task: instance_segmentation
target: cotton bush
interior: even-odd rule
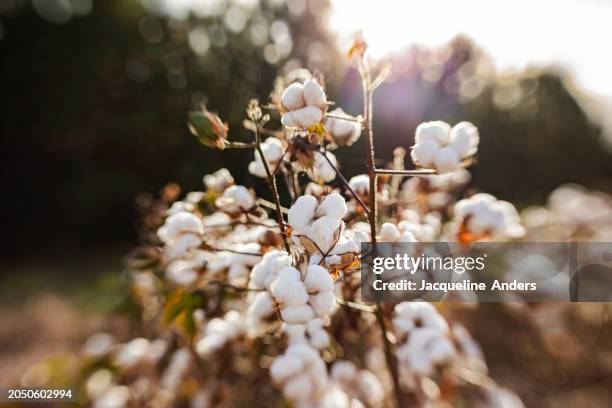
[[[452,127],[441,120],[419,125],[412,151],[413,164],[431,172],[404,169],[405,149],[396,149],[390,178],[375,166],[374,137],[368,110],[354,117],[337,106],[333,111],[321,76],[302,69],[279,79],[266,114],[258,101],[250,102],[244,124],[254,135],[250,142],[234,142],[233,133],[215,113],[200,111],[190,129],[206,145],[220,149],[253,149],[249,172],[269,184],[266,195],[236,183],[226,168],[203,177],[203,191],[190,192],[184,199],[171,204],[159,219],[156,242],[151,243],[144,259],[133,259],[130,274],[134,300],[140,309],[148,338],[136,338],[117,345],[112,337],[101,334],[88,340],[82,356],[90,361],[109,362],[117,371],[94,371],[85,381],[88,397],[93,406],[163,405],[203,404],[213,400],[222,405],[231,404],[231,384],[238,393],[248,390],[252,381],[276,384],[280,397],[299,407],[404,406],[408,400],[419,406],[436,404],[442,393],[431,392],[445,380],[463,402],[471,396],[455,368],[472,369],[471,359],[482,361],[482,353],[465,328],[447,320],[433,304],[420,301],[399,303],[393,310],[378,303],[362,303],[359,292],[360,243],[369,241],[412,242],[446,239],[467,242],[484,239],[512,239],[522,232],[519,215],[511,204],[482,193],[456,202],[457,188],[469,182],[466,168],[476,153],[480,135],[473,123],[461,122]],[[367,172],[347,180],[341,172],[341,164],[329,150],[353,144],[359,138],[365,139]],[[352,53],[365,82],[364,106],[368,106],[377,85],[384,80],[384,70],[376,76],[369,66],[364,45],[357,42]],[[285,181],[291,202],[280,197],[277,182]],[[361,350],[371,349],[370,358],[362,358]]]

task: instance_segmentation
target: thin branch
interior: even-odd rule
[[[255,130],[256,142],[256,149],[259,154],[265,170],[269,186],[275,202],[277,221],[279,225],[283,239],[285,250],[290,254],[290,249],[285,228],[280,202],[280,198],[278,192],[276,184],[276,179],[270,170],[261,146],[261,136],[259,130],[259,124],[257,124]]]
[[[369,179],[369,204],[370,210],[368,217],[370,226],[372,243],[375,249],[376,244],[377,202],[376,193],[377,179],[377,175],[375,163],[375,154],[373,130],[373,91],[370,71],[366,57],[362,56],[358,61],[358,66],[362,81],[365,141],[367,168]],[[400,389],[398,369],[387,334],[387,330],[382,309],[380,302],[375,302],[375,314],[378,325],[380,329],[384,350],[386,364],[392,379],[394,392],[395,402],[398,408],[404,406]]]
[[[233,142],[226,142],[224,146],[225,149],[233,148],[236,149],[252,149],[256,148],[256,144],[254,143]]]
[[[363,125],[363,121],[361,118],[357,118],[353,117],[347,115],[347,116],[336,115],[329,113],[325,113],[325,117],[348,121],[358,123]]]
[[[353,309],[370,313],[375,313],[375,308],[361,303],[349,301],[347,301],[340,299],[336,299],[336,302],[342,306]]]
[[[415,176],[422,175],[436,175],[435,170],[431,169],[425,169],[403,170],[379,169],[375,169],[375,174],[390,175]]]
[[[262,206],[275,211],[277,210],[275,203],[269,201],[262,198],[257,198],[257,203]],[[286,208],[281,206],[281,212],[284,214],[288,214],[289,210]]]
[[[260,292],[266,290],[264,289],[253,288],[247,287],[240,287],[236,286],[224,281],[216,280],[212,280],[214,281],[210,281],[205,285],[215,286],[219,286],[225,289],[230,289],[239,292]]]

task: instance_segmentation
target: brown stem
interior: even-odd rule
[[[368,58],[364,56],[358,60],[358,65],[362,80],[365,140],[365,144],[367,164],[367,170],[370,182],[369,189],[369,203],[370,211],[368,215],[371,233],[372,247],[376,247],[377,202],[376,197],[377,173],[375,165],[375,153],[373,131],[373,106],[371,80],[371,75],[366,58]],[[402,408],[402,397],[400,389],[397,366],[387,334],[387,330],[384,318],[384,314],[380,302],[375,302],[375,313],[377,322],[380,329],[384,350],[386,364],[392,379],[396,406]]]
[[[286,252],[290,254],[290,249],[285,227],[280,203],[280,199],[276,184],[276,179],[270,170],[268,164],[261,147],[261,136],[259,130],[259,124],[257,124],[255,128],[256,143],[256,149],[259,154],[265,170],[268,182],[276,207],[276,215],[283,240]]]
[[[402,170],[380,169],[375,169],[375,174],[392,175],[412,176],[425,175],[436,175],[435,170],[429,169]]]

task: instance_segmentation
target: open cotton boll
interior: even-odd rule
[[[326,116],[324,123],[326,129],[331,135],[334,142],[340,146],[349,146],[359,139],[361,132],[361,124],[353,120],[355,119],[347,115],[341,108],[337,108],[329,113],[333,116]],[[340,119],[344,117],[347,119]]]
[[[296,119],[292,111],[291,111],[284,113],[281,118],[281,123],[285,126],[289,128],[295,128],[299,127],[299,124]]]
[[[312,170],[311,174],[311,178],[315,181],[325,183],[329,182],[334,180],[336,176],[336,172],[334,168],[337,168],[337,161],[335,155],[329,152],[324,153],[326,156],[333,165],[333,167],[325,158],[322,153],[316,152],[314,156],[314,161]]]
[[[114,364],[124,369],[130,368],[145,360],[145,359],[151,350],[151,345],[150,341],[144,338],[136,338],[120,346],[119,350],[113,360]]]
[[[268,165],[270,172],[274,172],[280,163],[283,156],[283,146],[281,141],[274,137],[270,137],[261,144],[261,149]],[[257,149],[254,153],[254,160],[250,163],[248,168],[250,173],[258,177],[265,178],[267,175],[264,164]]]
[[[349,185],[354,192],[360,195],[365,196],[369,194],[369,185],[370,181],[368,175],[362,174],[364,175],[353,176],[349,181]]]
[[[270,374],[272,378],[276,381],[282,381],[292,376],[294,376],[302,372],[304,368],[304,362],[298,357],[290,354],[286,354],[278,357],[274,361],[270,367]]]
[[[233,185],[226,189],[221,197],[220,197],[215,201],[215,205],[221,210],[227,212],[247,211],[252,209],[255,205],[255,199],[253,195],[246,187],[238,185]]]
[[[120,408],[127,407],[130,400],[130,390],[127,386],[119,385],[113,385],[105,390],[94,402],[93,400],[92,408]]]
[[[422,123],[416,128],[415,135],[415,142],[420,143],[426,140],[433,140],[437,142],[441,145],[446,145],[449,141],[451,128],[449,124],[445,122],[441,121],[430,121]]]
[[[336,298],[334,293],[330,291],[325,292],[321,292],[315,295],[310,296],[308,302],[317,317],[324,317],[331,312],[336,302]]]
[[[167,279],[176,285],[181,286],[186,286],[190,285],[195,282],[199,275],[196,269],[196,265],[192,262],[181,260],[177,260],[170,263],[166,269],[165,274]]]
[[[334,217],[324,216],[319,218],[310,225],[303,228],[302,233],[316,245],[321,252],[325,253],[331,249],[335,242],[335,237],[343,224],[341,220]]]
[[[283,393],[288,397],[295,400],[303,400],[307,399],[312,396],[312,394],[314,387],[311,380],[307,374],[300,374],[291,379],[284,385],[283,389]]]
[[[287,267],[280,271],[279,276],[272,284],[270,289],[272,294],[278,302],[282,304],[282,306],[300,306],[304,304],[308,301],[308,294],[303,282],[299,278],[299,271],[292,267]],[[298,278],[293,278],[293,270],[298,274]]]
[[[179,212],[174,214],[173,214],[166,219],[163,226],[157,232],[158,237],[165,243],[171,243],[179,238],[183,234],[203,234],[204,230],[202,220],[197,216],[188,212]]]
[[[447,146],[439,149],[436,154],[434,162],[437,172],[441,174],[453,172],[459,168],[460,161],[459,156],[455,150],[451,146]]]
[[[456,354],[456,350],[450,339],[438,331],[427,328],[421,328],[413,331],[409,337],[407,342],[399,348],[397,353],[400,364],[406,365],[409,370],[418,374],[425,376],[429,376],[433,374],[437,366],[453,358]]]
[[[300,82],[295,82],[286,87],[282,94],[281,101],[282,99],[282,104],[287,110],[292,111],[299,109],[305,106],[304,91],[304,87]]]
[[[286,307],[280,310],[282,320],[288,324],[296,325],[299,324],[304,324],[311,320],[315,317],[315,313],[312,307],[306,304],[301,306],[291,307]]]
[[[307,106],[291,112],[292,114],[292,118],[298,126],[303,128],[307,128],[315,124],[320,122],[323,116],[323,112],[320,108],[313,106]]]
[[[313,219],[318,203],[316,198],[310,195],[304,195],[299,197],[289,210],[288,219],[288,223],[294,228],[302,228],[308,224]]]
[[[334,381],[343,383],[347,383],[352,381],[357,375],[357,367],[351,362],[347,360],[340,360],[335,362],[331,368],[331,376]]]
[[[259,263],[256,264],[251,271],[251,279],[250,283],[252,287],[265,289],[269,290],[271,285],[278,276],[279,272],[286,267],[291,266],[292,260],[288,253],[283,251],[274,250],[265,254]]]
[[[463,159],[471,156],[476,153],[479,142],[479,133],[477,128],[470,122],[465,121],[457,124],[451,129],[450,136],[450,145],[458,154]]]
[[[326,101],[325,94],[322,87],[319,84],[316,79],[312,78],[308,78],[304,83],[304,100],[306,101],[306,105],[310,106],[323,107]]]
[[[306,328],[306,332],[308,333],[309,343],[315,348],[320,350],[325,348],[329,346],[329,336],[323,327],[323,322],[321,318],[316,318],[307,323]]]
[[[433,164],[436,157],[436,154],[440,148],[439,143],[435,140],[427,139],[417,143],[413,148],[411,152],[411,156],[413,161],[417,164],[424,167],[431,167]]]
[[[383,241],[394,242],[399,239],[401,235],[399,230],[394,224],[390,223],[384,223],[381,227],[379,235],[380,240]]]
[[[345,199],[341,195],[337,193],[332,193],[327,195],[323,201],[316,210],[316,216],[328,216],[335,217],[341,219],[347,214],[347,207]]]
[[[324,268],[318,265],[309,265],[307,271],[305,279],[304,284],[309,293],[318,292],[333,291],[334,287],[334,283],[327,269]]]
[[[234,184],[234,180],[229,170],[225,168],[221,168],[215,172],[204,176],[203,181],[207,189],[214,192],[221,193],[228,187],[233,184]]]
[[[189,234],[184,234],[174,241],[168,244],[165,248],[165,257],[169,259],[175,259],[183,255],[191,249],[199,247],[202,242],[201,237],[191,233],[187,233]]]
[[[436,308],[428,302],[416,301],[411,302],[402,302],[395,306],[393,322],[396,334],[399,336],[403,336],[418,328],[428,328],[443,333],[448,332],[449,328],[448,324],[442,315],[440,315]]]

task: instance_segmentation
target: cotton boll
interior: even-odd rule
[[[284,385],[283,389],[283,393],[288,397],[292,399],[298,400],[302,400],[307,399],[311,396],[314,387],[310,379],[307,374],[301,374],[291,379]]]
[[[353,191],[360,195],[368,195],[369,191],[370,181],[368,175],[362,174],[364,175],[353,176],[349,181],[349,185]]]
[[[207,189],[214,192],[221,193],[228,187],[233,184],[234,184],[234,180],[230,172],[225,168],[221,168],[212,174],[204,175],[203,181]]]
[[[320,84],[313,78],[308,78],[304,83],[303,89],[303,93],[304,99],[307,105],[312,106],[319,107],[323,107],[326,102],[326,97],[324,92]]]
[[[277,300],[285,305],[292,306],[299,306],[305,304],[309,298],[305,287],[302,281],[293,277],[293,271],[297,272],[299,277],[299,271],[292,267],[287,267],[280,271],[279,276],[276,281],[273,282],[270,289],[272,294]]]
[[[166,269],[165,274],[168,280],[179,286],[186,286],[190,285],[195,282],[199,275],[198,274],[194,267],[195,265],[191,262],[186,261],[182,260],[178,260],[170,263]]]
[[[275,359],[270,368],[270,375],[274,381],[280,382],[303,371],[304,367],[304,363],[299,357],[289,354],[285,354]]]
[[[202,241],[200,237],[194,234],[188,233],[190,234],[183,234],[177,239],[166,247],[166,252],[165,254],[168,259],[175,259],[183,255],[191,249],[196,248],[200,245]]]
[[[229,268],[228,273],[228,279],[231,284],[236,285],[240,285],[246,283],[247,277],[249,276],[250,270],[248,267],[243,264],[237,263],[232,263]]]
[[[442,315],[438,312],[434,306],[426,302],[414,301],[412,302],[402,302],[395,306],[393,322],[396,333],[400,335],[405,335],[417,328],[428,328],[443,333],[448,332],[449,328],[448,324]]]
[[[333,380],[337,382],[350,382],[356,377],[357,373],[357,369],[355,365],[351,362],[346,360],[341,360],[334,363],[331,369],[331,375]]]
[[[335,156],[329,152],[325,152],[326,156],[333,165],[333,167],[325,158],[322,153],[316,152],[314,158],[314,162],[312,170],[312,177],[314,181],[325,183],[329,182],[334,180],[336,176],[336,172],[334,168],[337,168],[337,161]]]
[[[428,376],[432,375],[437,365],[449,360],[456,355],[456,350],[449,338],[432,329],[422,328],[412,332],[407,343],[398,349],[398,359],[416,373],[421,375]]]
[[[288,110],[293,111],[301,108],[305,106],[304,93],[304,87],[300,82],[296,82],[291,84],[283,91],[281,99],[282,101],[282,105]]]
[[[216,205],[222,208],[228,206],[229,208],[238,207],[246,211],[251,209],[255,204],[255,200],[252,194],[246,187],[238,185],[234,185],[226,189],[222,197],[216,201]]]
[[[308,195],[304,195],[299,197],[289,210],[288,219],[289,224],[294,228],[302,228],[310,222],[314,216],[318,203],[315,197]]]
[[[313,106],[307,106],[291,112],[292,114],[292,119],[297,123],[299,127],[307,128],[315,124],[320,122],[323,116],[323,113],[320,108]]]
[[[174,214],[173,214],[166,219],[163,226],[157,232],[158,237],[165,243],[170,243],[178,239],[183,234],[191,233],[194,234],[203,234],[203,225],[201,219],[197,216],[188,212],[179,212]]]
[[[331,135],[335,143],[340,146],[349,146],[359,139],[361,132],[361,124],[354,121],[354,119],[344,113],[344,111],[340,108],[338,108],[329,113],[333,116],[327,116],[324,122],[325,128]],[[339,119],[344,117],[347,119]]]
[[[411,155],[413,162],[423,167],[431,167],[433,164],[437,153],[440,148],[439,144],[436,140],[426,139],[416,144],[411,151]]]
[[[130,396],[130,389],[126,386],[122,386],[116,385],[111,387],[104,391],[100,397],[93,402],[92,407],[95,408],[120,408],[127,407],[129,402]]]
[[[388,223],[384,223],[381,227],[379,235],[380,240],[383,241],[393,242],[397,241],[400,237],[400,233],[398,229],[394,224]]]
[[[274,302],[272,298],[268,292],[259,292],[255,297],[249,307],[247,311],[247,316],[264,317],[272,313],[274,310],[273,306]]]
[[[334,217],[341,219],[346,215],[347,211],[347,207],[345,199],[341,195],[337,193],[332,193],[328,195],[318,207],[316,211],[316,216],[322,216],[324,215]]]
[[[458,154],[460,158],[466,158],[475,154],[479,143],[479,133],[477,128],[472,123],[464,121],[457,124],[453,127],[450,133],[450,145]]]
[[[455,171],[459,166],[459,157],[455,150],[452,147],[446,146],[437,151],[434,163],[437,171],[441,174],[448,173]]]
[[[283,268],[291,265],[292,261],[291,257],[286,252],[274,250],[269,252],[264,255],[260,262],[255,265],[251,271],[251,285],[255,288],[264,288],[269,290],[271,283],[277,278],[278,274]]]
[[[335,294],[329,291],[327,292],[322,292],[318,294],[311,296],[308,301],[314,312],[316,316],[320,317],[324,317],[331,312],[336,302]]]
[[[334,287],[334,283],[327,269],[324,268],[318,265],[309,265],[304,283],[308,291],[312,293],[317,292],[333,291]]]
[[[146,357],[151,348],[151,344],[146,338],[136,338],[121,346],[114,359],[114,363],[121,368],[130,368],[143,361]]]
[[[280,310],[282,320],[288,324],[304,324],[311,320],[315,315],[312,307],[308,305],[304,305],[296,307],[286,307]]]
[[[295,117],[294,112],[290,111],[283,114],[281,118],[281,123],[285,126],[291,128],[295,128],[300,126]]]
[[[428,140],[433,140],[437,142],[441,145],[445,145],[449,142],[450,136],[451,127],[448,123],[441,121],[432,121],[421,123],[417,128],[415,134],[415,141],[417,144],[423,141]]]
[[[303,233],[318,246],[318,249],[325,253],[331,249],[335,241],[335,236],[340,229],[342,224],[341,220],[334,217],[324,216],[319,218],[309,226],[303,229]]]

